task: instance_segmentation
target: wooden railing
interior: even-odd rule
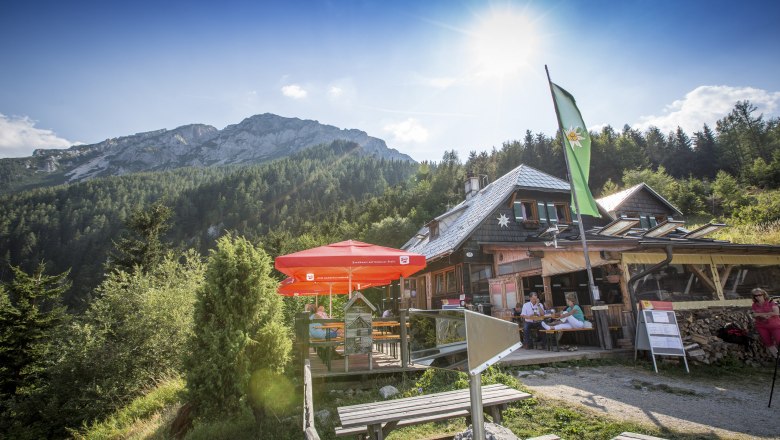
[[[303,429],[306,440],[320,440],[320,436],[318,434],[314,425],[314,411],[312,385],[311,365],[309,360],[305,358],[303,372],[304,377],[303,386],[304,395],[303,414]]]

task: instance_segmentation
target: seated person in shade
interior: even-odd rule
[[[337,329],[325,329],[321,328],[324,323],[310,323],[309,328],[310,338],[315,339],[325,339],[328,337],[332,338],[338,336],[338,332]],[[325,318],[321,317],[318,312],[314,311],[318,309],[311,303],[311,311],[310,320],[321,319],[328,319],[327,315],[324,311],[324,306],[319,306]]]
[[[316,319],[330,319],[330,317],[325,311],[324,305],[320,305],[317,309],[317,311],[315,315],[319,318]]]
[[[577,303],[577,298],[575,293],[568,293],[566,296],[566,301],[568,306],[559,318],[560,323],[556,323],[552,325],[543,322],[541,326],[547,330],[553,329],[557,330],[564,329],[577,329],[586,327],[586,322],[583,311]]]
[[[538,317],[546,314],[543,306],[539,300],[537,293],[531,291],[529,301],[523,305],[520,316],[524,320],[523,329],[524,344],[526,348],[531,348],[531,330],[535,328],[540,328],[542,323],[541,321],[534,321],[528,318]]]
[[[512,310],[512,322],[519,324],[523,323],[522,322],[522,303],[518,302]]]
[[[382,314],[381,318],[387,318],[391,317],[392,313],[391,309],[386,309]]]

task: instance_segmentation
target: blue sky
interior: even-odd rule
[[[780,115],[779,2],[771,1],[418,1],[132,1],[3,1],[0,5],[0,157],[24,156],[41,147],[57,148],[191,123],[209,124],[221,129],[252,115],[267,112],[365,131],[418,160],[440,160],[445,150],[456,150],[464,161],[471,150],[484,151],[524,136],[525,129],[552,135],[557,127],[543,66],[548,64],[553,80],[573,94],[589,128],[656,125],[668,132],[680,124],[689,134],[727,114],[737,100],[750,99],[767,117]]]

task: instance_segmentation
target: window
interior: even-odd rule
[[[657,220],[655,216],[650,214],[642,213],[639,218],[640,220],[640,227],[644,229],[649,229],[654,227],[658,224]]]
[[[555,224],[559,222],[566,223],[571,223],[572,216],[568,203],[542,201],[523,200],[519,201],[515,201],[513,206],[514,210],[515,220],[519,222],[537,221]]]
[[[438,295],[442,295],[450,293],[455,293],[459,291],[459,285],[460,269],[456,270],[454,267],[447,270],[439,272],[434,274],[434,294]]]
[[[524,272],[541,268],[541,258],[527,258],[499,265],[498,268],[498,276],[505,275],[515,273]]]
[[[522,221],[534,221],[538,219],[536,213],[535,207],[533,201],[514,201],[514,210],[515,220],[519,222]]]
[[[497,308],[504,308],[504,298],[502,284],[490,284],[490,301],[493,306]]]
[[[482,294],[488,293],[488,279],[492,277],[492,265],[480,265],[472,264],[470,267],[470,290],[472,294],[484,293]]]
[[[444,273],[438,273],[434,275],[434,282],[435,294],[442,294],[446,292],[444,278]]]
[[[556,217],[558,218],[560,222],[568,224],[571,223],[571,214],[570,216],[571,211],[566,204],[562,203],[557,203],[553,206],[555,206]]]

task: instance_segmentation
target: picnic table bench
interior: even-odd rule
[[[574,328],[558,329],[548,329],[550,330],[543,329],[537,330],[541,334],[546,335],[547,339],[546,343],[548,351],[552,350],[552,346],[551,341],[554,340],[555,342],[555,352],[560,350],[559,346],[558,335],[560,334],[574,332],[591,331],[596,329],[595,325],[591,327]],[[620,330],[620,327],[616,326],[609,326],[610,332]]]
[[[366,434],[373,440],[381,440],[396,428],[466,416],[470,414],[471,405],[469,389],[452,391],[357,405],[338,407],[338,414],[342,425],[336,428],[336,436],[354,435],[362,439]],[[495,423],[501,423],[501,411],[506,409],[508,403],[530,398],[530,394],[519,391],[502,384],[482,386],[482,396],[483,408],[493,419]]]

